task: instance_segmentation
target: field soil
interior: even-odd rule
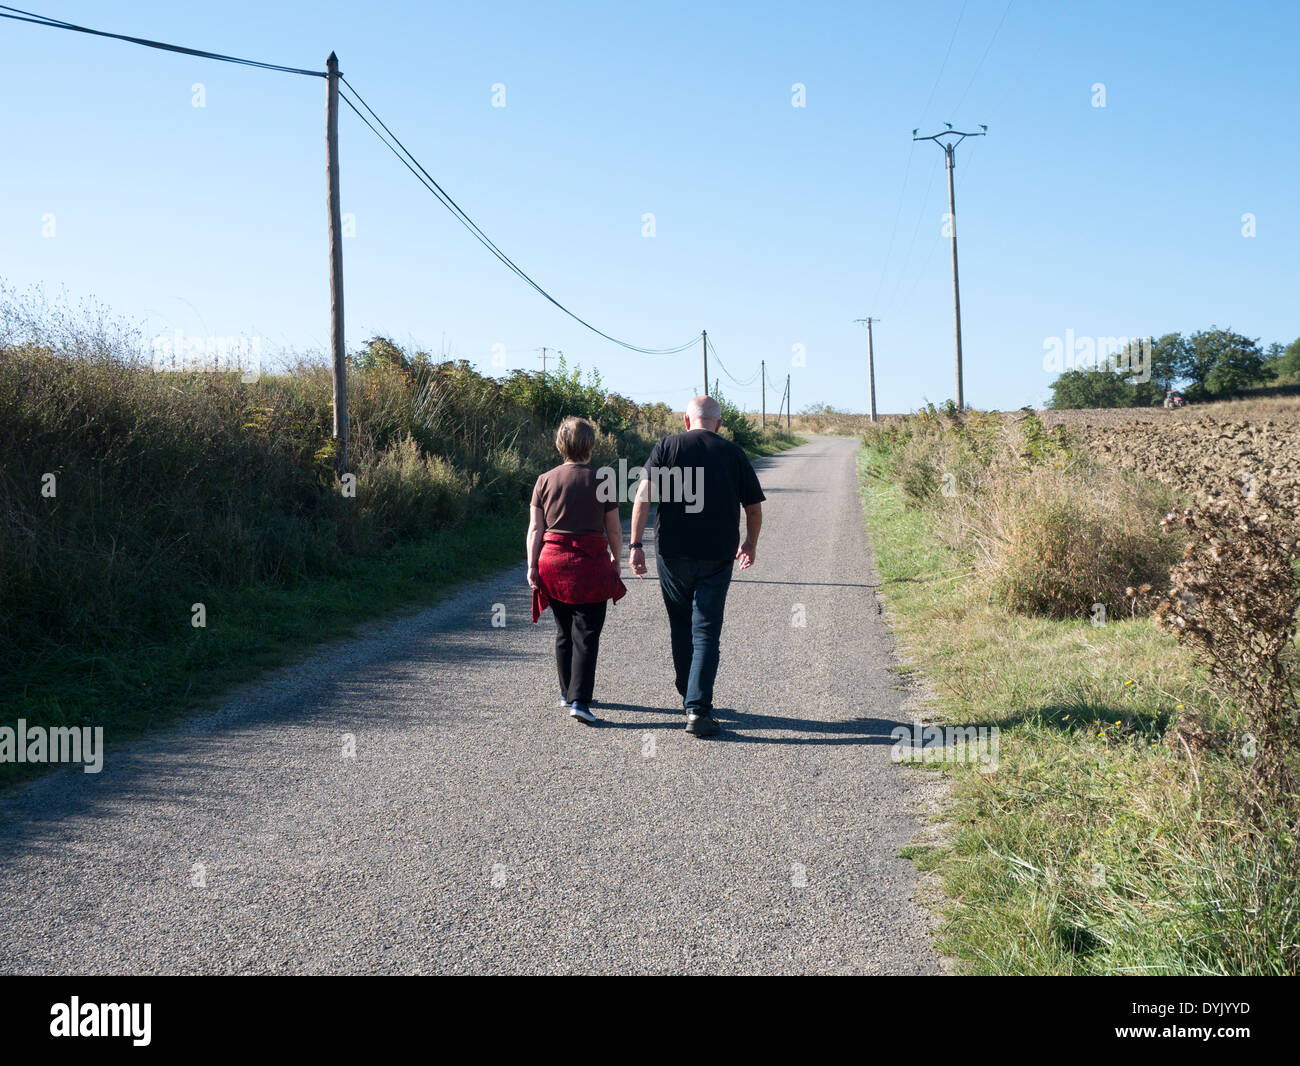
[[[1223,494],[1249,485],[1270,486],[1284,498],[1300,495],[1300,403],[1291,398],[1202,405],[1175,410],[1139,408],[1041,412],[1047,426],[1062,425],[1103,460],[1148,476],[1192,497]]]

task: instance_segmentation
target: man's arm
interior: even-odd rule
[[[631,544],[641,543],[649,515],[651,486],[649,479],[642,479],[638,485],[631,518]],[[630,555],[630,565],[633,572],[639,578],[645,575],[647,570],[643,548],[633,548]]]
[[[761,503],[744,506],[746,526],[746,536],[737,552],[736,557],[740,562],[740,569],[744,570],[753,565],[756,560],[756,547],[762,525],[762,507]]]

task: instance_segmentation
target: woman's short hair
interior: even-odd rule
[[[567,460],[577,462],[586,462],[590,460],[596,438],[596,427],[585,419],[570,415],[562,421],[557,431],[555,441],[557,450]]]

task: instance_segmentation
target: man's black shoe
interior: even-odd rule
[[[686,731],[690,734],[697,737],[706,737],[714,735],[720,730],[718,724],[711,714],[705,713],[689,712],[687,719]]]

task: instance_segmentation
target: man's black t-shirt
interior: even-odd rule
[[[662,557],[682,556],[702,560],[719,560],[733,558],[740,544],[739,525],[740,508],[766,500],[755,472],[742,448],[717,434],[702,428],[662,438],[654,447],[645,465],[659,503],[655,529],[657,552]]]

